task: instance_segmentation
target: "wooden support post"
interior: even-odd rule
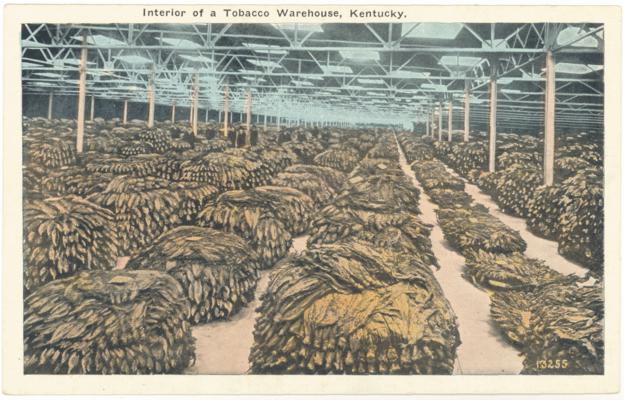
[[[246,127],[245,146],[251,146],[251,131],[252,109],[252,93],[248,90],[246,94],[245,102],[246,122]]]
[[[53,96],[54,96],[53,92],[50,92],[49,96],[48,113],[48,120],[51,120],[53,115]]]
[[[544,185],[549,186],[553,185],[554,181],[555,126],[555,91],[556,87],[555,76],[555,64],[554,57],[551,50],[548,50],[546,54],[545,76],[546,80],[545,90],[544,133]]]
[[[94,95],[91,96],[90,113],[90,121],[92,121],[94,120],[95,106],[95,99]]]
[[[430,134],[432,139],[436,138],[435,137],[435,109],[432,107],[431,111],[430,109],[430,114],[429,116],[431,120],[431,130]]]
[[[468,142],[469,140],[470,122],[470,93],[468,88],[465,89],[464,100],[464,134],[463,138],[464,142]]]
[[[425,135],[428,136],[430,135],[430,130],[429,119],[429,115],[427,115],[426,118],[426,130]]]
[[[264,121],[263,126],[266,131],[267,127],[267,115],[265,112],[264,117]]]
[[[490,82],[490,87],[489,122],[489,172],[495,172],[496,162],[496,134],[497,126],[496,128],[497,120],[496,114],[497,112],[497,83],[495,77],[491,77]]]
[[[197,136],[198,130],[198,116],[199,112],[198,107],[198,91],[199,93],[198,84],[198,75],[194,73],[193,81],[192,86],[193,84],[192,91],[193,96],[192,103],[192,131],[194,136]]]
[[[227,85],[224,90],[224,96],[223,117],[223,121],[224,125],[223,130],[223,135],[226,139],[228,136],[228,124],[229,102],[229,88]]]
[[[153,71],[148,82],[148,113],[147,124],[148,128],[152,128],[154,125],[154,115],[155,107],[154,102],[155,98],[154,93],[154,74]]]
[[[171,115],[171,120],[172,124],[175,124],[176,116],[176,101],[174,100],[172,104]]]
[[[222,111],[219,111],[218,114],[218,124],[220,125],[222,121]]]
[[[453,104],[452,97],[449,101],[448,110],[448,141],[450,142],[452,141],[453,125]]]
[[[77,127],[77,139],[76,146],[78,154],[83,152],[84,127],[85,109],[86,84],[87,52],[86,43],[86,32],[83,37],[79,70],[79,89],[78,104]]]
[[[209,120],[209,107],[208,104],[205,110],[205,123],[207,124]]]
[[[124,125],[127,124],[128,106],[128,99],[124,99],[123,113],[122,116],[122,122]]]
[[[442,141],[442,122],[443,114],[442,110],[443,110],[441,101],[439,104],[438,117],[438,141]]]

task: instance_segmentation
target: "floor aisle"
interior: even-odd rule
[[[458,318],[458,325],[461,341],[458,351],[454,370],[454,374],[518,374],[522,368],[522,358],[517,350],[503,340],[500,334],[491,323],[489,315],[489,297],[487,293],[478,289],[462,277],[462,272],[465,261],[464,257],[449,247],[437,222],[435,211],[436,207],[424,192],[406,161],[404,154],[399,146],[401,168],[421,192],[420,202],[419,206],[423,215],[419,215],[423,222],[433,225],[431,235],[432,249],[441,266],[440,270],[434,272],[436,277]]]
[[[583,277],[588,271],[588,270],[568,260],[559,254],[557,249],[558,245],[556,241],[549,240],[541,238],[528,231],[525,219],[511,216],[502,212],[498,206],[489,195],[485,194],[475,185],[471,184],[464,179],[450,168],[446,167],[449,172],[461,179],[465,182],[465,191],[473,197],[476,202],[481,204],[488,208],[491,214],[499,219],[505,224],[511,228],[518,231],[527,244],[527,248],[525,252],[526,256],[543,260],[551,268],[563,274],[575,274]]]
[[[186,374],[246,374],[249,368],[248,358],[253,342],[253,328],[258,315],[255,311],[260,304],[259,298],[268,286],[271,270],[261,271],[256,290],[255,300],[227,321],[220,321],[199,325],[192,328],[193,335],[196,340],[196,361],[194,365],[186,370]],[[293,244],[290,251],[300,251],[306,248],[308,235],[293,238]]]

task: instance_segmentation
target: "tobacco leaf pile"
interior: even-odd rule
[[[208,322],[214,320],[227,318],[236,313],[253,299],[257,281],[260,262],[258,255],[238,236],[208,228],[182,226],[166,232],[157,239],[155,243],[130,260],[127,269],[153,269],[169,273],[180,283],[190,303],[187,319],[194,324]]]
[[[436,211],[440,226],[450,244],[461,252],[465,253],[482,249],[489,252],[506,254],[517,252],[524,252],[526,248],[526,243],[520,236],[518,232],[509,228],[499,220],[488,213],[474,207],[463,209],[440,209]]]
[[[314,157],[314,162],[316,165],[328,167],[347,173],[351,171],[358,163],[360,159],[360,156],[358,152],[345,144],[345,145],[333,147],[325,151],[320,153]]]
[[[220,229],[239,235],[248,241],[253,249],[259,254],[264,268],[269,268],[278,260],[286,255],[292,243],[292,237],[284,223],[267,203],[266,197],[253,190],[236,190],[222,193],[217,199],[210,202],[198,216],[198,225]]]
[[[105,191],[91,195],[88,199],[112,211],[115,217],[115,225],[122,254],[130,255],[137,252],[150,243],[166,230],[182,223],[178,214],[181,199],[177,191],[172,189],[171,182],[156,177],[145,177],[141,178],[119,175],[112,180]]]
[[[47,282],[71,275],[80,270],[99,269],[108,269],[114,265],[118,252],[119,241],[115,230],[114,217],[110,211],[77,196],[70,195],[65,197],[48,198],[43,200],[27,201],[24,206],[24,286],[27,293]]]
[[[254,332],[254,344],[250,357],[252,373],[333,374],[451,374],[459,339],[454,315],[441,290],[428,267],[407,256],[380,249],[374,251],[368,243],[353,242],[321,246],[287,258],[279,263],[263,296]]]
[[[180,373],[194,362],[194,340],[186,318],[188,306],[180,286],[173,277],[159,271],[83,271],[71,277],[51,282],[39,288],[24,300],[24,372],[28,374],[147,374]]]
[[[301,172],[303,173],[287,172],[285,171],[280,173],[272,180],[271,184],[275,186],[281,186],[294,188],[304,193],[310,197],[318,207],[327,204],[336,194],[334,189],[323,179],[316,174]]]
[[[503,332],[525,355],[523,374],[602,374],[604,370],[604,357],[603,320],[604,315],[601,284],[586,286],[581,282],[569,279],[562,282],[547,283],[532,290],[495,292],[492,298],[491,313],[496,323]],[[538,364],[539,360],[566,360],[568,366],[540,368]]]

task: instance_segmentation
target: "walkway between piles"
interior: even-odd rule
[[[271,270],[260,271],[260,276],[257,286],[254,301],[249,304],[228,320],[211,322],[193,327],[192,332],[196,340],[196,361],[194,365],[186,370],[186,374],[246,374],[250,366],[248,359],[253,342],[253,329],[258,314],[255,310],[260,306],[260,297],[268,287]],[[301,251],[305,249],[308,235],[294,238],[290,251]]]
[[[489,313],[489,306],[490,300],[487,293],[478,289],[462,277],[465,260],[462,255],[450,248],[437,221],[435,211],[436,207],[426,195],[406,161],[404,153],[398,143],[401,169],[421,192],[419,207],[422,213],[420,217],[423,222],[433,225],[431,233],[432,250],[439,262],[440,270],[434,270],[434,274],[457,317],[461,343],[457,350],[457,358],[455,362],[454,374],[518,374],[522,368],[522,358],[517,350],[507,343],[492,324]]]
[[[446,165],[445,166],[448,172],[465,182],[465,191],[472,196],[476,203],[482,204],[489,209],[490,214],[502,221],[507,226],[517,231],[527,244],[525,255],[529,257],[543,260],[551,268],[563,274],[574,274],[583,276],[589,271],[575,263],[568,260],[558,253],[558,242],[541,238],[530,232],[527,227],[525,219],[518,217],[514,217],[501,211],[497,204],[494,202],[490,196],[482,192],[477,186],[470,183]]]

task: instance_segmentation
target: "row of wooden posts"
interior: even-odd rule
[[[555,65],[552,52],[546,52],[545,72],[546,81],[545,92],[544,137],[544,184],[550,187],[554,182],[554,156],[555,134]],[[495,172],[497,125],[497,80],[492,78],[489,82],[489,118],[488,122],[489,138],[489,151],[488,168],[490,172]],[[468,142],[470,138],[470,93],[467,89],[464,94],[464,116],[463,141]],[[426,135],[435,138],[435,117],[436,111],[432,110],[426,119]],[[448,103],[448,125],[447,129],[448,135],[447,140],[451,143],[453,128],[453,102],[451,99]],[[437,128],[439,141],[443,141],[443,104],[439,102],[437,113],[438,117]]]

